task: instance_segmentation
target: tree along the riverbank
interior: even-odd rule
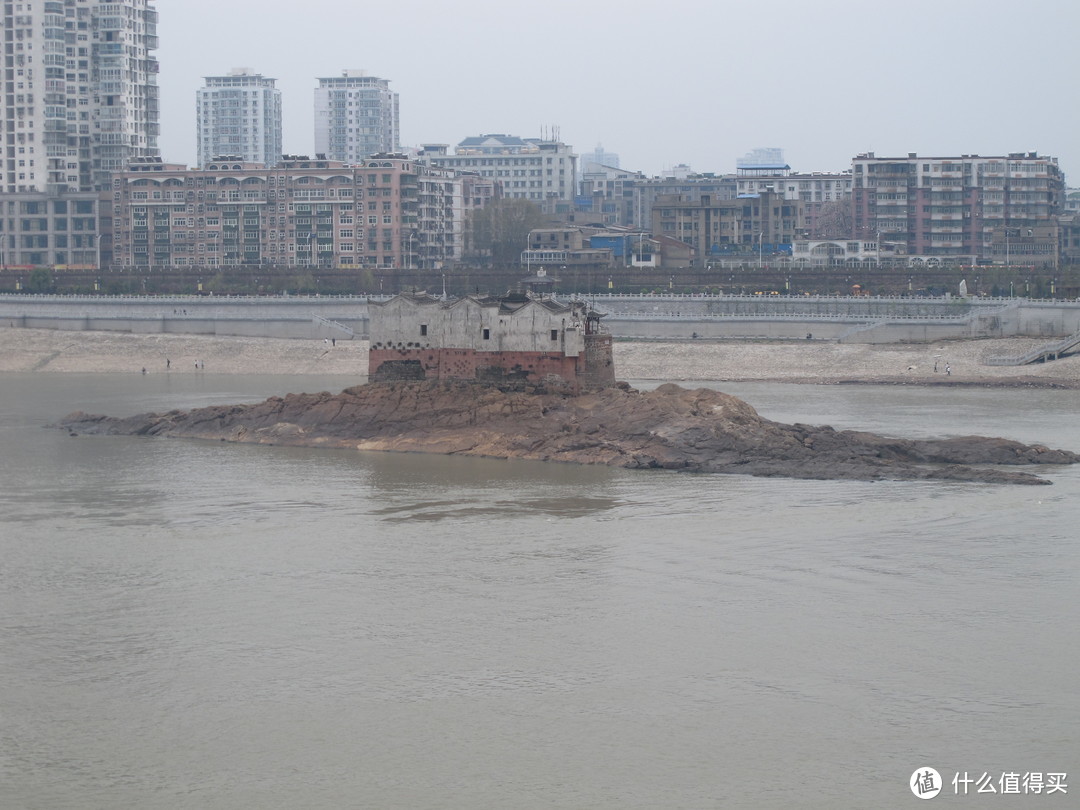
[[[969,295],[1075,299],[1080,296],[1080,265],[1067,265],[1055,270],[1024,267],[950,267],[875,269],[824,268],[802,269],[765,262],[760,269],[755,264],[723,267],[663,269],[659,268],[576,266],[546,268],[557,281],[553,287],[558,293],[587,295],[610,292],[621,294],[658,293],[874,295],[912,296],[958,294],[960,281],[964,281]],[[224,295],[331,294],[387,294],[421,289],[458,296],[478,291],[499,294],[519,288],[527,270],[515,259],[483,268],[465,264],[434,270],[410,269],[366,269],[275,267],[270,266],[107,268],[101,270],[0,268],[0,293],[116,294],[145,295],[208,294]]]

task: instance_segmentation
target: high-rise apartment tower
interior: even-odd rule
[[[275,88],[275,79],[265,77],[246,68],[236,68],[225,76],[206,77],[206,86],[197,92],[198,164],[203,167],[219,156],[236,156],[249,163],[257,163],[272,167],[280,161],[282,150],[282,115],[281,92]]]
[[[134,157],[156,157],[159,125],[158,64],[152,53],[158,46],[156,30],[158,16],[151,0],[23,0],[3,3],[1,21],[5,61],[5,87],[2,124],[4,157],[1,189],[5,193],[90,191],[107,186],[111,172],[123,170]]]
[[[319,85],[315,90],[315,150],[329,159],[353,164],[375,154],[397,152],[400,148],[398,94],[390,90],[388,80],[366,75],[363,71],[347,70],[339,77],[318,79]]]

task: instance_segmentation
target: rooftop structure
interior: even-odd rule
[[[783,158],[783,148],[757,148],[749,152],[744,156],[736,160],[736,168],[739,176],[751,176],[759,174],[779,174],[791,170]]]

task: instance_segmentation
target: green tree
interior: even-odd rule
[[[204,289],[218,294],[226,294],[233,291],[230,286],[232,283],[224,271],[220,271],[204,284]]]
[[[313,274],[309,272],[291,276],[292,293],[293,292],[303,295],[308,294],[313,294],[318,292],[318,284],[317,280]]]
[[[526,249],[529,231],[547,225],[547,220],[537,205],[527,200],[503,198],[489,202],[484,208],[471,213],[466,232],[467,239],[466,248],[467,255],[477,263],[498,266],[507,266],[519,264],[521,252]]]
[[[53,281],[49,271],[42,268],[32,270],[28,280],[28,286],[31,291],[35,293],[44,293],[49,291],[53,285]]]

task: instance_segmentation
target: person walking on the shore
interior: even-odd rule
[[[951,366],[947,363],[945,367],[945,372],[947,376],[951,375]]]
[[[166,358],[166,366],[167,370],[169,370],[171,365],[171,362],[169,358]]]

